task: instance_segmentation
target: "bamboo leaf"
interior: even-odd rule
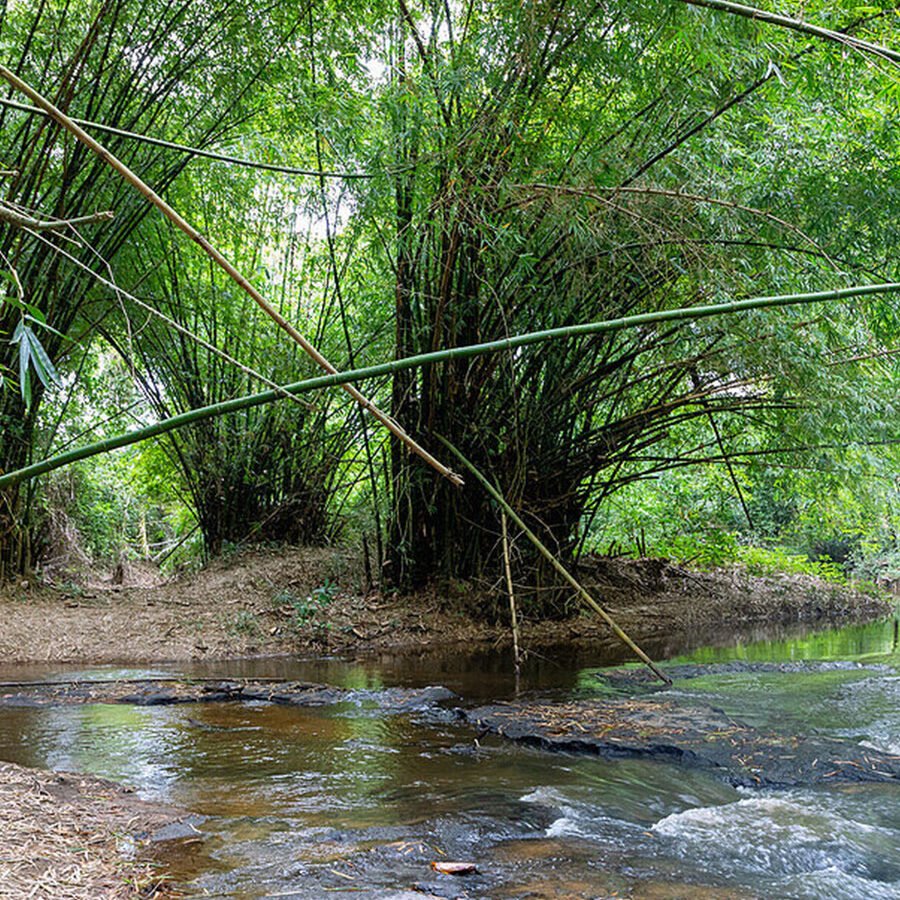
[[[39,339],[32,329],[25,325],[23,329],[26,341],[30,350],[31,361],[38,376],[45,387],[57,386],[60,382],[59,375]]]
[[[40,310],[34,310],[37,316],[29,314],[25,316],[26,321],[30,321],[49,331],[59,337],[65,340],[69,340],[68,338],[52,326],[47,323],[45,317],[40,312]]]
[[[10,342],[19,344],[19,382],[21,395],[25,403],[26,410],[30,410],[32,396],[31,389],[29,364],[30,358],[30,345],[24,338],[25,324],[20,321]]]

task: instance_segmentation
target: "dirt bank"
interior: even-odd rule
[[[89,776],[46,772],[0,762],[0,896],[54,900],[109,900],[132,897],[175,897],[166,887],[165,880],[153,863],[140,857],[143,842],[180,821],[180,813],[166,806],[144,802],[117,784]]]
[[[201,572],[159,584],[128,584],[66,584],[50,587],[23,580],[0,589],[0,655],[5,662],[153,662],[312,652],[355,652],[386,649],[402,651],[450,644],[509,643],[508,629],[473,620],[462,612],[469,598],[460,587],[451,595],[435,591],[406,598],[361,591],[362,564],[348,551],[295,549],[257,549],[215,563]],[[639,640],[654,639],[686,630],[771,622],[835,623],[874,618],[889,611],[887,600],[798,576],[758,578],[736,569],[699,574],[660,560],[635,561],[595,559],[578,573],[617,620]],[[609,639],[608,627],[589,614],[559,622],[522,624],[524,646],[603,641]]]

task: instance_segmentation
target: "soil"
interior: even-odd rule
[[[335,549],[257,549],[214,563],[200,572],[155,584],[144,570],[125,571],[122,584],[103,583],[43,585],[27,579],[0,588],[0,658],[6,663],[138,663],[306,653],[356,653],[381,650],[410,651],[436,646],[510,643],[509,627],[472,619],[472,596],[465,586],[404,597],[365,591],[360,584],[363,566],[352,552]],[[637,640],[663,641],[676,634],[762,623],[836,623],[875,618],[891,611],[886,599],[800,576],[756,577],[736,568],[697,573],[662,560],[614,560],[597,558],[582,566],[578,574],[620,625]],[[610,641],[609,628],[590,613],[563,620],[522,624],[521,642],[526,648],[555,643],[584,644]]]

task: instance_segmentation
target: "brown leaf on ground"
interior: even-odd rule
[[[469,862],[457,862],[431,861],[431,868],[442,874],[454,875],[459,876],[472,874],[478,872],[476,864]]]

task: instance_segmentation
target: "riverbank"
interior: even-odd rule
[[[168,806],[141,801],[133,792],[115,783],[85,775],[42,771],[0,762],[0,896],[52,900],[117,900],[121,898],[172,898],[179,895],[168,888],[163,872],[140,852],[141,836],[149,836],[177,822],[182,814]]]
[[[7,663],[126,663],[221,659],[234,657],[321,653],[412,652],[440,646],[506,645],[511,641],[508,628],[483,622],[465,612],[470,599],[462,586],[450,594],[433,591],[406,597],[364,591],[360,583],[363,566],[345,549],[255,549],[214,563],[200,572],[159,583],[142,571],[126,572],[123,584],[70,582],[49,586],[23,580],[0,588],[0,657]],[[889,613],[892,604],[881,597],[804,576],[755,576],[736,568],[697,573],[662,560],[593,559],[578,572],[602,604],[636,640],[654,642],[665,653],[665,638],[690,631],[710,640],[718,629],[796,623],[823,625],[870,620]],[[610,629],[593,614],[550,622],[523,622],[520,639],[525,648],[564,643],[585,644],[610,642]]]

